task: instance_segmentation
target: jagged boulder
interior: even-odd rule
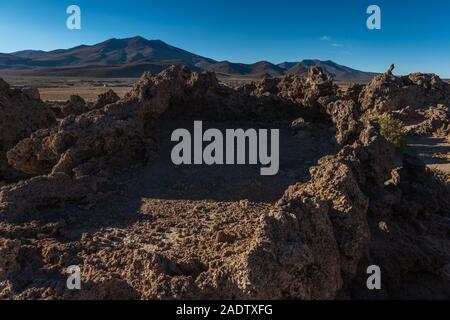
[[[377,197],[377,201],[373,201],[371,211],[375,214],[383,213],[385,215],[390,214],[394,216],[400,216],[408,220],[413,220],[416,218],[429,218],[434,214],[448,215],[450,211],[450,195],[448,186],[437,178],[431,170],[427,169],[424,163],[411,155],[405,154],[402,162],[402,166],[392,171],[390,175],[390,179],[385,182],[385,192],[382,197]]]
[[[420,108],[440,104],[450,105],[450,84],[442,80],[436,74],[430,74],[414,73],[407,76],[401,77],[385,74],[375,77],[362,91],[359,97],[361,105],[362,111],[381,112],[391,111],[401,109],[409,106],[413,108]]]
[[[333,234],[333,226],[329,215],[330,203],[308,194],[292,193],[285,196],[270,213],[265,216],[255,242],[249,251],[245,266],[245,280],[241,283],[248,283],[244,288],[249,297],[259,299],[281,299],[285,298],[302,299],[333,299],[343,284],[339,259],[339,251],[337,242]]]
[[[71,95],[70,99],[65,104],[60,107],[61,111],[62,117],[66,117],[72,115],[80,115],[88,111],[89,110],[88,106],[86,102],[81,96],[77,95]]]
[[[391,116],[402,121],[405,125],[407,133],[409,134],[421,136],[434,136],[444,138],[450,133],[450,112],[448,107],[439,103],[437,106],[432,106],[427,108],[415,109],[411,107],[407,107],[402,109],[393,111],[389,113]]]
[[[357,102],[361,93],[365,86],[366,85],[361,84],[353,83],[355,84],[351,84],[344,90],[345,89],[340,89],[337,94],[340,99],[345,100],[351,100]]]
[[[13,89],[4,81],[0,78],[0,172],[0,180],[14,180],[18,175],[16,171],[8,164],[6,154],[17,143],[21,140],[27,137],[36,130],[52,126],[56,121],[54,116],[49,107],[40,100],[38,92],[35,90],[27,89],[23,91],[18,89]]]
[[[330,76],[326,75],[320,67],[314,67],[309,69],[307,75],[303,77],[295,76],[289,76],[278,78],[266,78],[258,82],[256,82],[239,87],[238,90],[247,95],[259,97],[271,97],[275,96],[292,102],[303,107],[318,107],[319,105],[318,100],[322,97],[327,97],[334,96],[337,92],[337,87],[333,84],[333,80]]]
[[[95,109],[99,109],[105,107],[105,106],[116,102],[120,100],[120,97],[111,89],[106,92],[98,96],[97,101],[93,107]]]
[[[449,224],[450,200],[450,186],[448,178],[430,170],[418,159],[412,156],[405,155],[400,166],[392,171],[383,189],[374,188],[370,194],[371,198],[368,217],[371,228],[372,239],[368,255],[360,262],[364,266],[375,264],[380,266],[384,275],[381,294],[386,298],[395,299],[446,299],[450,296],[449,279],[445,271],[450,259]],[[353,287],[361,287],[367,279],[363,277],[364,269],[362,269]],[[358,290],[357,297],[365,299],[374,297]]]
[[[371,126],[363,131],[360,138],[352,146],[348,146],[336,155],[322,158],[317,166],[311,169],[311,178],[307,183],[291,186],[275,207],[273,211],[265,216],[254,245],[249,251],[246,268],[246,279],[250,284],[247,288],[253,298],[263,298],[330,299],[335,298],[340,290],[356,275],[359,263],[370,244],[370,231],[367,219],[369,198],[363,190],[382,185],[394,165],[393,160],[394,148]],[[391,160],[389,164],[377,162],[386,154],[382,150],[393,154],[384,161]],[[366,169],[378,166],[375,176]]]
[[[60,122],[57,127],[39,131],[16,145],[8,154],[9,161],[18,170],[32,174],[46,174],[58,172],[80,175],[93,174],[100,170],[119,169],[152,161],[158,155],[158,148],[153,131],[157,125],[156,121],[163,115],[171,119],[179,118],[184,119],[195,118],[220,120],[233,119],[266,119],[290,118],[294,119],[298,117],[298,108],[291,104],[283,104],[284,109],[253,97],[244,97],[241,92],[221,86],[213,73],[192,73],[188,68],[174,66],[156,75],[145,73],[123,100],[108,105],[103,108],[84,113],[78,116],[69,116]],[[323,93],[320,88],[324,86],[331,90],[331,82],[322,74],[312,72],[310,76],[302,80],[308,88],[316,88],[303,98],[309,100]]]
[[[361,123],[359,122],[360,112],[358,103],[352,100],[339,100],[341,99],[331,102],[324,108],[326,113],[330,116],[332,121],[336,128],[336,135],[335,133],[336,142],[341,146],[351,143],[356,139],[361,129]]]
[[[435,107],[430,107],[424,110],[417,111],[417,117],[421,120],[418,124],[414,124],[409,131],[414,134],[419,135],[434,135],[440,137],[444,137],[450,134],[450,113],[449,108],[443,105],[439,105]]]
[[[174,68],[156,76],[144,75],[125,99],[101,109],[94,110],[77,116],[69,116],[60,122],[57,127],[37,132],[30,137],[20,142],[8,155],[10,163],[21,171],[43,175],[51,173],[62,172],[67,174],[80,176],[95,173],[101,170],[123,168],[137,164],[142,164],[157,155],[157,149],[154,139],[151,134],[152,120],[168,109],[171,95],[182,90],[191,72]]]

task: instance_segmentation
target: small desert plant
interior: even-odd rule
[[[398,147],[403,147],[406,143],[406,135],[405,124],[400,120],[394,118],[388,115],[383,115],[379,117],[381,133],[388,141],[392,143]]]
[[[386,139],[397,147],[401,148],[405,146],[407,133],[406,134],[405,124],[400,120],[395,118],[388,114],[384,114],[380,115],[365,115],[360,119],[366,127],[370,122],[375,122],[379,124],[380,128],[380,132]]]

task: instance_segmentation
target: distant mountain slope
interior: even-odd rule
[[[28,66],[29,62],[30,62],[29,59],[23,58],[19,56],[15,56],[10,54],[6,54],[0,53],[0,69],[28,69],[32,67]]]
[[[29,59],[33,59],[46,54],[46,52],[45,51],[37,50],[23,50],[25,51],[20,51],[12,53],[11,55],[18,57]]]
[[[169,45],[159,40],[148,40],[141,37],[134,37],[125,39],[111,39],[95,45],[89,46],[84,45],[69,49],[52,51],[48,52],[28,50],[14,53],[10,56],[29,59],[28,65],[32,67],[79,67],[91,65],[105,66],[132,63],[145,60],[159,61],[164,60],[169,60],[180,61],[189,66],[195,66],[198,64],[203,66],[215,63],[214,60],[202,57],[181,49]]]
[[[134,37],[125,39],[111,39],[95,45],[83,45],[68,49],[63,49],[46,52],[37,50],[26,50],[8,54],[0,54],[0,70],[16,71],[34,75],[59,76],[110,77],[138,77],[145,71],[158,72],[172,64],[181,64],[186,65],[195,71],[211,71],[221,75],[260,78],[265,76],[302,75],[307,72],[308,67],[320,65],[326,72],[338,80],[348,81],[352,80],[365,81],[371,79],[375,74],[356,70],[351,68],[339,65],[331,61],[307,60],[299,62],[286,62],[276,65],[266,61],[262,61],[252,64],[234,63],[227,61],[218,62],[212,59],[206,58],[172,46],[159,40],[150,40],[140,37]]]
[[[118,65],[100,66],[96,65],[92,65],[77,67],[75,67],[42,68],[38,70],[35,70],[31,73],[34,75],[54,77],[75,77],[108,78],[139,78],[144,72],[159,73],[172,65],[186,65],[178,61],[165,61],[161,62],[155,61],[149,61],[147,60]],[[203,70],[196,67],[190,67],[195,71],[201,71]]]
[[[373,78],[377,74],[357,70],[337,64],[332,61],[309,60],[305,60],[300,62],[285,62],[277,65],[264,61],[253,64],[230,63],[229,61],[220,62],[211,65],[206,69],[209,71],[213,71],[219,74],[230,75],[251,76],[255,77],[270,76],[275,77],[285,75],[296,75],[301,76],[307,73],[308,68],[315,66],[321,66],[325,72],[337,80],[344,81],[367,81]]]
[[[357,70],[344,66],[338,64],[332,61],[308,60],[304,60],[297,63],[292,63],[286,62],[278,66],[284,67],[285,74],[292,75],[302,75],[306,73],[309,67],[316,66],[320,66],[326,73],[330,75],[334,78],[343,81],[358,80],[362,81],[366,81],[371,79],[378,74],[375,73],[365,72]]]
[[[219,74],[234,75],[260,76],[268,75],[273,76],[280,76],[284,74],[284,71],[279,67],[267,61],[263,61],[252,64],[232,63],[227,61],[223,61],[210,65],[206,70],[215,72]]]

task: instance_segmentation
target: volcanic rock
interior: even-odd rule
[[[442,80],[436,74],[429,74],[415,73],[408,76],[398,77],[385,74],[375,77],[362,91],[359,98],[361,105],[362,111],[383,112],[401,109],[409,106],[413,108],[421,108],[427,106],[441,104],[450,105],[450,84]]]
[[[36,90],[28,90],[22,91],[18,89],[11,89],[6,82],[0,79],[0,172],[0,180],[14,180],[20,176],[7,162],[6,154],[17,143],[21,140],[27,137],[36,130],[49,127],[55,124],[55,118],[49,107],[40,100]]]
[[[418,159],[400,152],[382,136],[376,124],[362,124],[359,119],[364,112],[396,111],[399,115],[438,118],[444,110],[427,112],[424,103],[440,101],[447,88],[438,78],[426,75],[412,75],[408,77],[380,76],[366,87],[354,86],[345,92],[339,91],[319,67],[311,69],[306,77],[286,77],[282,79],[267,79],[235,89],[222,86],[212,73],[197,74],[184,67],[171,67],[158,75],[144,74],[125,98],[79,115],[69,115],[54,127],[41,129],[24,138],[8,154],[9,162],[18,170],[38,177],[0,187],[0,229],[3,237],[20,240],[0,240],[0,296],[9,298],[124,299],[304,299],[373,298],[366,288],[367,266],[375,264],[383,267],[383,290],[378,294],[388,297],[420,296],[417,289],[427,288],[426,296],[448,298],[449,233],[449,178],[431,171]],[[335,127],[339,151],[323,157],[310,169],[309,177],[290,186],[278,202],[254,203],[247,200],[228,202],[200,199],[185,199],[183,194],[165,200],[153,191],[145,199],[139,191],[133,199],[113,193],[118,199],[109,207],[106,194],[124,177],[118,173],[128,168],[129,188],[140,189],[141,185],[134,185],[133,174],[138,174],[160,154],[156,133],[163,121],[188,120],[285,120],[285,125],[293,124],[292,130],[300,130],[305,124]],[[69,293],[64,287],[66,279],[57,272],[72,264],[83,265],[83,291]],[[26,272],[19,271],[25,252],[36,261]],[[411,104],[407,94],[413,94],[420,100]]]
[[[300,106],[313,108],[319,106],[318,100],[322,97],[333,96],[337,93],[337,87],[334,86],[332,78],[324,73],[320,67],[314,67],[309,69],[307,76],[303,77],[293,76],[288,76],[280,78],[266,78],[261,81],[246,85],[237,89],[240,91],[252,96],[262,97],[277,96],[292,102]]]
[[[341,146],[352,143],[356,138],[361,129],[361,125],[358,119],[360,115],[359,107],[358,103],[352,100],[337,100],[330,103],[325,107],[325,111],[330,117],[336,128],[336,142]]]
[[[102,109],[95,110],[76,116],[69,116],[59,123],[57,127],[39,131],[19,143],[8,155],[10,163],[17,169],[27,173],[42,174],[61,172],[71,175],[75,174],[79,176],[94,173],[100,170],[117,169],[151,162],[158,155],[158,147],[153,135],[156,125],[155,121],[163,115],[172,119],[177,117],[188,118],[196,116],[218,120],[241,118],[293,118],[299,109],[287,103],[283,109],[277,106],[274,107],[266,101],[262,103],[255,98],[244,100],[241,92],[236,93],[233,89],[220,86],[214,75],[210,73],[197,74],[184,67],[173,66],[158,75],[144,74],[125,98]],[[294,83],[289,84],[295,89],[297,83],[304,86],[302,97],[305,103],[310,103],[319,97],[330,93],[333,89],[332,81],[317,69],[306,78],[290,78]],[[291,90],[281,89],[281,95],[286,95]],[[83,103],[80,99],[73,97],[72,101]]]
[[[370,239],[370,230],[367,221],[367,212],[369,205],[369,199],[363,192],[362,185],[366,186],[371,177],[361,177],[366,172],[363,163],[373,161],[368,155],[376,155],[380,148],[392,149],[387,141],[372,128],[367,128],[355,144],[346,148],[335,156],[323,157],[317,166],[311,169],[311,178],[306,184],[299,184],[290,187],[271,213],[266,216],[258,234],[258,240],[248,255],[248,278],[255,298],[275,298],[280,299],[287,296],[298,299],[330,299],[335,298],[346,282],[355,276],[359,262],[368,246]],[[388,175],[389,171],[383,164],[379,169],[379,183]]]
[[[0,282],[5,281],[8,277],[10,275],[15,272],[19,270],[19,265],[17,259],[19,253],[21,242],[18,240],[11,240],[3,238],[0,238]]]
[[[61,111],[62,117],[66,117],[72,115],[80,115],[88,111],[88,107],[85,100],[80,96],[78,95],[72,95],[65,105],[61,106]]]
[[[102,108],[107,105],[117,102],[121,98],[112,90],[110,90],[105,93],[99,95],[96,103],[93,108],[95,109],[99,109]]]

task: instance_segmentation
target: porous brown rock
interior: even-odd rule
[[[417,135],[434,135],[440,137],[444,137],[450,133],[450,112],[448,107],[444,105],[440,104],[434,107],[430,107],[424,110],[417,110],[417,117],[422,121],[419,123],[411,126],[410,132]]]
[[[392,157],[383,160],[391,163],[378,163],[385,153],[379,151],[394,152],[392,146],[373,128],[366,128],[358,139],[352,146],[348,146],[336,155],[322,158],[317,166],[311,169],[311,178],[307,183],[291,186],[270,214],[266,215],[258,234],[258,240],[250,251],[247,262],[247,275],[253,298],[261,298],[330,299],[335,298],[340,290],[356,275],[359,263],[370,243],[370,231],[367,219],[369,198],[363,190],[381,185],[394,165]],[[377,175],[368,172],[368,166],[378,166]]]
[[[401,109],[409,106],[413,108],[420,108],[440,104],[450,105],[450,84],[440,79],[437,75],[433,74],[413,73],[408,76],[398,77],[392,76],[385,74],[375,77],[362,91],[359,98],[361,105],[362,111],[381,112],[391,111]]]
[[[378,189],[370,194],[371,200],[368,215],[372,238],[369,249],[369,254],[361,260],[361,265],[365,266],[375,264],[380,266],[384,275],[383,279],[381,295],[371,295],[358,289],[355,294],[362,299],[374,298],[399,299],[446,299],[450,296],[449,280],[442,271],[450,260],[450,245],[449,238],[450,186],[449,181],[428,169],[419,159],[406,155],[402,162],[402,166],[393,170],[383,189]],[[366,278],[362,276],[364,271],[363,266],[353,285],[354,289],[360,287],[365,283]],[[386,228],[378,227],[381,220]]]
[[[341,100],[347,100],[358,101],[360,95],[365,86],[366,85],[355,83],[354,83],[348,86],[345,90],[339,90],[337,94]]]
[[[25,239],[24,243],[0,238],[0,297],[23,299],[61,298],[68,299],[311,299],[366,298],[367,265],[378,264],[383,267],[383,296],[401,298],[414,293],[415,287],[426,288],[427,279],[432,282],[429,297],[450,297],[447,287],[449,252],[449,178],[430,172],[420,160],[401,153],[381,135],[376,125],[359,123],[362,104],[374,112],[390,109],[382,98],[382,89],[374,89],[379,83],[397,84],[398,78],[375,80],[369,89],[357,85],[345,92],[338,92],[330,79],[318,68],[311,69],[307,76],[264,80],[235,90],[221,85],[212,73],[195,74],[183,67],[171,67],[158,75],[144,74],[125,98],[79,115],[69,115],[54,127],[40,130],[19,142],[8,154],[9,161],[18,170],[39,177],[0,187],[0,230],[11,239]],[[148,193],[114,194],[115,200],[110,206],[103,191],[114,189],[114,183],[126,176],[132,190],[148,187],[145,181],[135,186],[133,174],[139,175],[160,152],[155,133],[161,121],[188,120],[265,120],[284,119],[294,132],[307,126],[335,126],[339,151],[323,157],[312,167],[308,178],[288,187],[279,201],[254,203],[247,200],[224,202],[202,199],[186,199],[187,193],[171,193],[167,199],[150,189]],[[74,264],[82,266],[83,291],[69,293],[65,288],[64,268]],[[434,79],[411,74],[407,90],[423,93],[433,90],[433,100],[441,83],[425,89]],[[14,277],[25,256],[35,261]],[[409,110],[401,110],[409,116],[424,110]],[[114,173],[129,169],[130,173],[123,176]],[[388,88],[386,97],[395,102]],[[376,92],[374,100],[368,99],[372,91]],[[13,267],[5,272],[5,262]],[[187,170],[179,176],[184,180]]]
[[[450,132],[450,112],[448,107],[442,104],[438,104],[437,106],[432,106],[416,109],[408,106],[408,107],[402,109],[389,112],[391,116],[402,121],[405,125],[405,130],[409,135],[422,136],[433,136],[441,138],[445,138]]]
[[[97,101],[93,107],[94,109],[98,109],[102,108],[107,105],[110,104],[114,103],[120,100],[120,97],[111,89],[106,92],[98,96]]]
[[[61,206],[68,202],[81,201],[91,193],[96,190],[96,182],[86,177],[77,179],[74,179],[63,173],[57,173],[47,176],[41,176],[0,188],[0,219],[7,221],[19,221],[25,218],[30,219],[33,213],[39,210]],[[24,217],[25,213],[30,216]]]
[[[320,67],[314,67],[309,69],[306,77],[288,76],[280,78],[267,78],[260,81],[245,85],[237,89],[239,91],[247,95],[259,97],[278,97],[292,102],[299,106],[311,108],[319,107],[319,99],[323,97],[330,97],[335,96],[338,90],[337,87],[333,84],[333,80],[330,76],[326,75]]]
[[[70,175],[81,175],[92,174],[100,170],[123,168],[131,165],[148,163],[158,155],[157,141],[154,141],[153,132],[156,126],[155,121],[163,115],[173,119],[178,117],[187,118],[198,116],[202,118],[219,120],[240,118],[244,119],[248,118],[257,119],[267,117],[271,119],[296,117],[298,107],[287,104],[284,108],[253,98],[243,99],[242,93],[219,85],[213,73],[192,73],[188,68],[174,66],[157,75],[144,74],[124,99],[100,109],[87,112],[78,116],[70,116],[61,121],[56,127],[39,131],[16,145],[8,154],[10,163],[19,171],[36,174],[47,174],[51,172],[63,172]],[[292,78],[292,82],[301,82],[305,93],[301,95],[303,103],[314,105],[314,100],[333,91],[332,81],[318,70],[303,78]],[[283,96],[290,96],[289,89],[280,89]],[[291,83],[293,88],[297,85]]]
[[[23,91],[19,89],[12,89],[4,80],[0,79],[0,172],[0,180],[14,180],[21,176],[8,164],[6,154],[17,143],[21,140],[27,137],[36,130],[49,127],[55,124],[55,118],[49,107],[40,100],[38,92],[33,89],[27,89]]]
[[[19,270],[19,265],[17,259],[19,252],[21,244],[20,240],[11,240],[0,237],[0,283],[6,280],[13,273]]]
[[[390,174],[390,179],[385,182],[385,193],[383,197],[375,198],[378,201],[373,201],[371,211],[377,214],[382,212],[386,215],[390,214],[396,216],[401,216],[408,220],[413,220],[417,218],[428,218],[435,214],[446,215],[450,212],[450,200],[448,187],[445,182],[440,181],[432,171],[426,167],[424,163],[411,155],[405,154],[402,162],[402,166],[393,170]]]
[[[358,103],[352,100],[340,100],[340,99],[329,103],[324,107],[325,111],[331,118],[331,120],[335,126],[336,130],[335,138],[338,145],[343,146],[347,144],[352,143],[357,137],[361,129],[361,123],[359,122],[360,112]]]
[[[60,106],[61,113],[62,117],[66,117],[72,115],[76,115],[74,116],[80,115],[88,111],[88,106],[86,102],[81,96],[77,95],[71,95],[70,98],[64,105]]]
[[[84,177],[94,177],[101,172],[114,172],[135,166],[139,166],[151,163],[159,154],[158,142],[155,137],[159,118],[182,119],[196,118],[221,120],[232,119],[294,119],[298,117],[298,106],[281,101],[273,105],[272,100],[243,96],[241,92],[220,85],[213,73],[194,74],[186,67],[173,66],[157,75],[145,73],[131,91],[120,101],[76,116],[70,115],[61,120],[56,126],[40,130],[16,144],[8,153],[9,163],[17,170],[27,174],[53,177],[59,174],[65,175],[76,181]],[[320,72],[312,71],[308,77],[296,79],[314,92],[308,99],[326,94],[333,89],[332,82]],[[73,96],[69,104],[84,107],[85,103],[81,98]],[[33,202],[40,203],[47,199],[43,192],[42,201],[31,197],[27,202],[34,208]],[[16,210],[16,215],[20,216],[25,209],[10,209],[9,212]],[[15,190],[8,190],[3,194],[13,194]],[[30,185],[36,184],[36,180],[30,180]],[[320,91],[322,86],[326,88],[325,92]]]
[[[32,100],[41,100],[40,93],[38,89],[36,88],[24,88],[23,90],[22,88],[22,93]]]

